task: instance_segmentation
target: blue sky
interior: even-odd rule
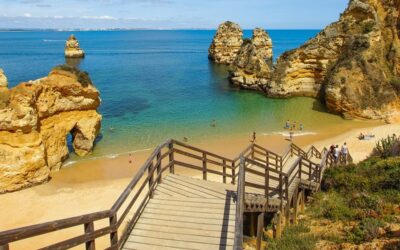
[[[263,27],[267,29],[319,29],[338,19],[339,15],[346,7],[349,0],[195,0],[67,0],[0,0],[0,29],[9,28],[53,28],[60,29],[85,28],[89,29],[110,28],[140,28],[163,29],[179,29],[194,28],[215,29],[222,21],[229,20],[239,23],[246,30],[256,27]]]

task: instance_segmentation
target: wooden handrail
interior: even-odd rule
[[[110,249],[118,249],[125,242],[141,211],[147,202],[151,197],[156,187],[161,181],[163,172],[168,169],[174,174],[174,165],[177,163],[182,163],[183,167],[189,166],[189,163],[177,161],[174,156],[174,152],[182,154],[192,159],[200,159],[195,154],[174,147],[178,146],[205,155],[205,164],[210,163],[221,167],[221,171],[207,168],[207,172],[223,176],[223,182],[225,183],[227,177],[232,179],[234,183],[235,175],[235,161],[225,157],[197,148],[175,140],[170,139],[156,147],[155,149],[130,182],[109,210],[102,211],[83,215],[39,224],[0,232],[0,246],[5,246],[9,247],[9,243],[77,226],[85,226],[84,234],[58,242],[43,249],[56,248],[64,249],[86,243],[86,248],[90,250],[94,243],[95,239],[105,235],[110,234]],[[138,209],[133,216],[132,220],[127,223],[125,231],[118,238],[118,229],[121,227],[129,212],[145,189],[147,190],[140,204]],[[110,222],[109,226],[94,230],[92,226],[94,221],[103,220],[108,218]],[[137,191],[133,197],[129,198],[132,192],[137,187]],[[162,161],[168,158],[168,163],[162,166]],[[227,169],[233,170],[232,175],[226,172]],[[252,151],[253,147],[249,146],[246,151]],[[123,206],[128,200],[128,204],[120,211]],[[221,160],[221,163],[210,158],[216,159]],[[118,219],[117,218],[117,213],[120,213]],[[162,153],[163,149],[167,152]]]
[[[236,250],[242,250],[243,240],[243,222],[244,206],[245,184],[245,159],[242,155],[240,158],[239,170],[239,174],[237,190],[236,210],[235,223],[235,235],[233,249]]]
[[[56,248],[64,249],[86,243],[86,249],[93,249],[96,239],[105,235],[110,234],[110,249],[117,249],[121,247],[128,237],[130,231],[134,226],[142,211],[153,194],[158,184],[162,182],[163,173],[168,170],[174,174],[174,165],[194,169],[203,172],[203,177],[206,181],[208,173],[222,176],[222,182],[226,184],[227,178],[231,178],[231,184],[235,183],[237,177],[237,195],[234,249],[241,249],[243,238],[242,232],[243,226],[244,200],[246,185],[264,189],[268,204],[269,193],[278,191],[282,207],[284,198],[289,203],[288,191],[290,186],[296,177],[301,177],[302,173],[308,174],[309,180],[320,183],[325,168],[332,165],[332,157],[325,147],[321,153],[313,146],[306,152],[292,142],[282,156],[253,143],[248,146],[238,157],[231,159],[203,150],[175,140],[171,139],[156,147],[150,156],[141,167],[109,210],[102,211],[10,230],[0,233],[0,246],[9,247],[9,243],[73,227],[80,226],[84,227],[83,234],[58,242],[43,249]],[[245,179],[246,171],[250,172],[259,176],[266,178],[264,184],[247,183]],[[293,154],[299,156],[286,173],[282,172],[283,163],[287,161]],[[94,221],[109,219],[109,225],[94,230]],[[125,223],[126,217],[138,201],[140,196],[140,203],[131,220]],[[187,157],[201,162],[197,165],[187,162],[174,155]],[[321,164],[316,164],[308,160],[309,154],[321,159]],[[279,181],[279,187],[269,187],[269,179]],[[248,164],[259,167],[262,171],[246,168]],[[118,232],[122,225],[126,225],[125,229],[119,237]],[[212,164],[218,168],[210,168],[207,164]],[[351,155],[347,154],[348,161],[352,160]],[[130,198],[135,189],[136,193]]]

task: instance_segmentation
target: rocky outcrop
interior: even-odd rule
[[[87,74],[72,68],[61,66],[52,70],[48,76],[37,80],[23,83],[7,91],[7,98],[2,99],[2,109],[0,109],[0,193],[17,190],[26,187],[46,181],[49,177],[51,171],[56,171],[60,169],[64,160],[68,157],[67,136],[71,134],[75,153],[82,156],[90,153],[93,147],[94,141],[100,130],[101,117],[96,110],[100,103],[99,91],[92,84]]]
[[[216,63],[223,64],[229,64],[233,63],[243,42],[243,32],[239,25],[229,21],[227,21],[220,25],[218,29],[208,50],[209,54],[209,59]]]
[[[0,67],[0,88],[7,88],[8,86],[8,81],[6,75],[5,75],[3,70]]]
[[[255,28],[253,31],[253,35],[251,41],[254,45],[256,48],[260,56],[267,62],[270,67],[272,67],[273,61],[273,54],[272,47],[273,49],[272,40],[269,35],[264,29],[260,28]]]
[[[280,56],[273,68],[269,63],[269,72],[259,58],[268,57],[272,43],[264,38],[263,30],[255,30],[251,44],[244,44],[232,66],[233,70],[230,76],[231,82],[244,88],[257,89],[262,91],[271,97],[309,96],[321,99],[331,112],[341,114],[348,118],[384,119],[388,121],[400,120],[400,13],[400,0],[351,0],[348,7],[341,16],[340,20],[328,26],[315,37],[296,49],[286,52]]]
[[[71,35],[67,41],[66,40],[65,51],[65,57],[70,58],[83,58],[85,55],[84,51],[81,49],[78,41],[74,35]]]
[[[230,74],[230,80],[233,84],[243,88],[263,91],[267,91],[268,84],[272,76],[272,62],[273,58],[272,47],[272,41],[268,34],[263,29],[257,28],[253,31],[253,36],[251,40],[245,40],[232,66],[232,70]]]
[[[272,96],[305,96],[322,97],[330,111],[342,114],[347,117],[358,117],[374,119],[386,118],[398,115],[399,106],[400,74],[399,66],[400,56],[399,29],[398,25],[399,15],[399,0],[352,0],[346,10],[341,16],[339,21],[328,26],[314,38],[299,48],[285,53],[279,58],[268,93]]]

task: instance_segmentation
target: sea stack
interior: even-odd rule
[[[256,48],[261,57],[268,63],[268,65],[272,67],[273,61],[273,54],[272,47],[273,49],[272,40],[269,35],[264,29],[260,28],[256,28],[253,30],[252,43]]]
[[[7,78],[4,73],[3,69],[0,68],[0,88],[7,88],[8,86],[8,82]]]
[[[76,69],[66,66],[58,66],[51,71],[48,76],[34,81],[25,82],[7,90],[7,100],[0,106],[0,153],[1,157],[0,166],[0,193],[22,189],[48,180],[50,172],[59,170],[69,153],[66,138],[68,134],[72,134],[72,145],[76,154],[81,156],[89,154],[93,150],[94,141],[99,132],[102,117],[97,111],[100,101],[99,91],[95,88],[87,74]]]
[[[243,88],[263,91],[267,91],[267,87],[272,75],[272,54],[272,41],[268,34],[264,29],[256,28],[253,32],[253,36],[251,40],[245,39],[232,66],[232,70],[230,74],[230,79],[233,84]]]
[[[243,32],[239,25],[229,21],[223,23],[219,26],[217,31],[210,46],[208,51],[209,53],[209,59],[219,64],[230,64],[234,62],[238,53],[243,42]]]
[[[85,55],[84,51],[81,49],[78,41],[74,35],[72,34],[68,39],[66,42],[65,51],[65,57],[68,58],[83,58]]]

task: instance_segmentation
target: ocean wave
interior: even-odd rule
[[[44,42],[65,42],[62,40],[56,40],[46,39],[41,40]]]
[[[61,165],[64,167],[66,167],[74,164],[78,162],[76,161],[68,160]]]
[[[314,135],[318,134],[316,132],[308,131],[294,131],[293,133],[293,137],[305,136],[310,135]],[[267,133],[263,133],[264,136],[273,135],[280,135],[288,137],[290,136],[290,132],[292,131],[275,131],[277,132]]]

